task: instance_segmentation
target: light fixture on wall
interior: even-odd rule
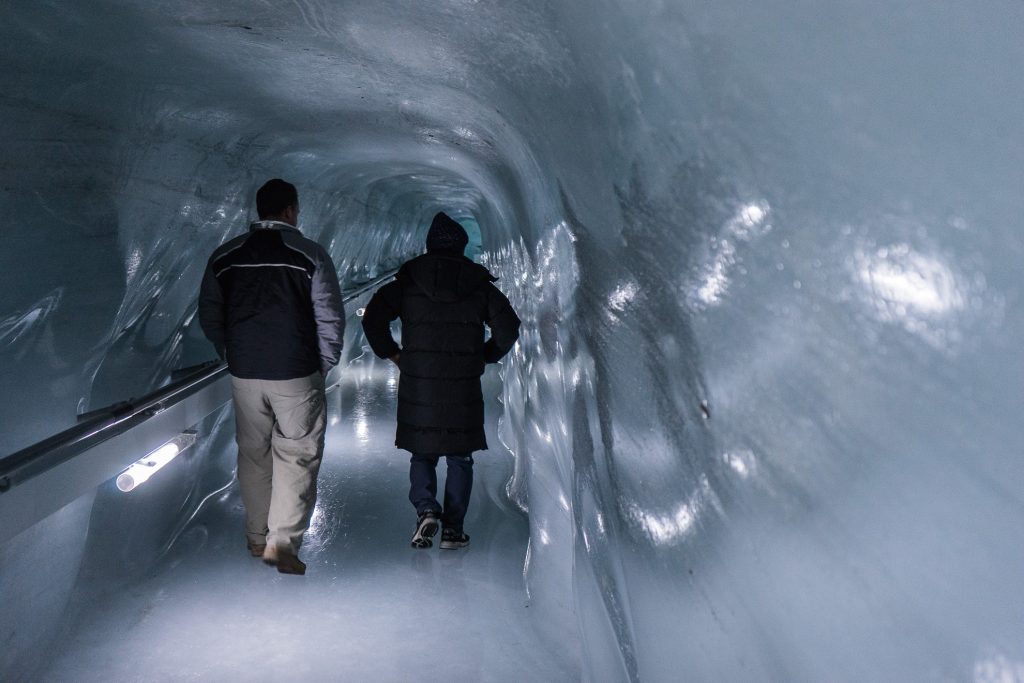
[[[162,468],[180,453],[195,443],[197,436],[196,430],[187,430],[134,463],[118,476],[116,482],[117,488],[123,492],[129,492],[145,482],[156,472]]]

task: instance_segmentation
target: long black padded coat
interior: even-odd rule
[[[463,256],[428,253],[404,263],[394,281],[377,290],[365,310],[362,323],[368,343],[379,358],[390,358],[400,353],[400,373],[396,446],[414,453],[427,454],[467,453],[487,448],[484,427],[484,408],[480,380],[487,363],[495,363],[510,351],[519,335],[520,321],[506,297],[492,283],[497,280],[483,267]],[[402,347],[393,339],[389,324],[398,317],[402,324]],[[485,324],[490,328],[490,338],[485,340]]]

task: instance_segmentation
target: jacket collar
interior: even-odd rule
[[[260,229],[271,229],[296,232],[301,234],[299,230],[294,226],[284,222],[272,220],[259,220],[250,225],[250,231],[254,231]]]

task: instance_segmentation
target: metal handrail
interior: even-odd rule
[[[128,431],[205,388],[228,374],[227,364],[219,361],[211,361],[195,367],[194,371],[181,378],[138,399],[131,399],[82,415],[78,424],[0,459],[0,494],[79,455],[105,441]],[[342,303],[349,303],[394,276],[398,269],[392,269],[384,274],[351,288],[343,294]]]

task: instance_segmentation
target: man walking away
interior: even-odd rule
[[[487,363],[495,363],[511,350],[519,334],[520,321],[506,297],[492,284],[497,278],[463,255],[469,237],[461,225],[442,212],[435,215],[427,236],[427,253],[402,265],[394,281],[377,290],[366,308],[362,323],[366,337],[376,356],[392,360],[400,369],[396,446],[411,452],[409,498],[419,514],[411,545],[417,548],[429,548],[440,523],[443,527],[441,549],[465,548],[470,541],[462,526],[472,490],[473,451],[487,449],[484,431],[484,408],[480,380]],[[447,465],[443,509],[437,500],[436,464],[443,455]],[[398,317],[402,324],[402,348],[393,339],[389,324]],[[490,338],[485,341],[484,324],[490,328]]]
[[[304,238],[296,227],[300,207],[295,186],[276,178],[260,187],[256,199],[259,218],[246,232],[222,245],[210,257],[202,283],[198,314],[203,332],[227,362],[232,378],[238,452],[238,477],[246,515],[247,543],[250,553],[286,574],[305,574],[305,565],[297,556],[316,501],[316,482],[323,452],[325,428],[324,378],[330,369],[339,362],[345,319],[336,269],[327,252],[317,242]]]

